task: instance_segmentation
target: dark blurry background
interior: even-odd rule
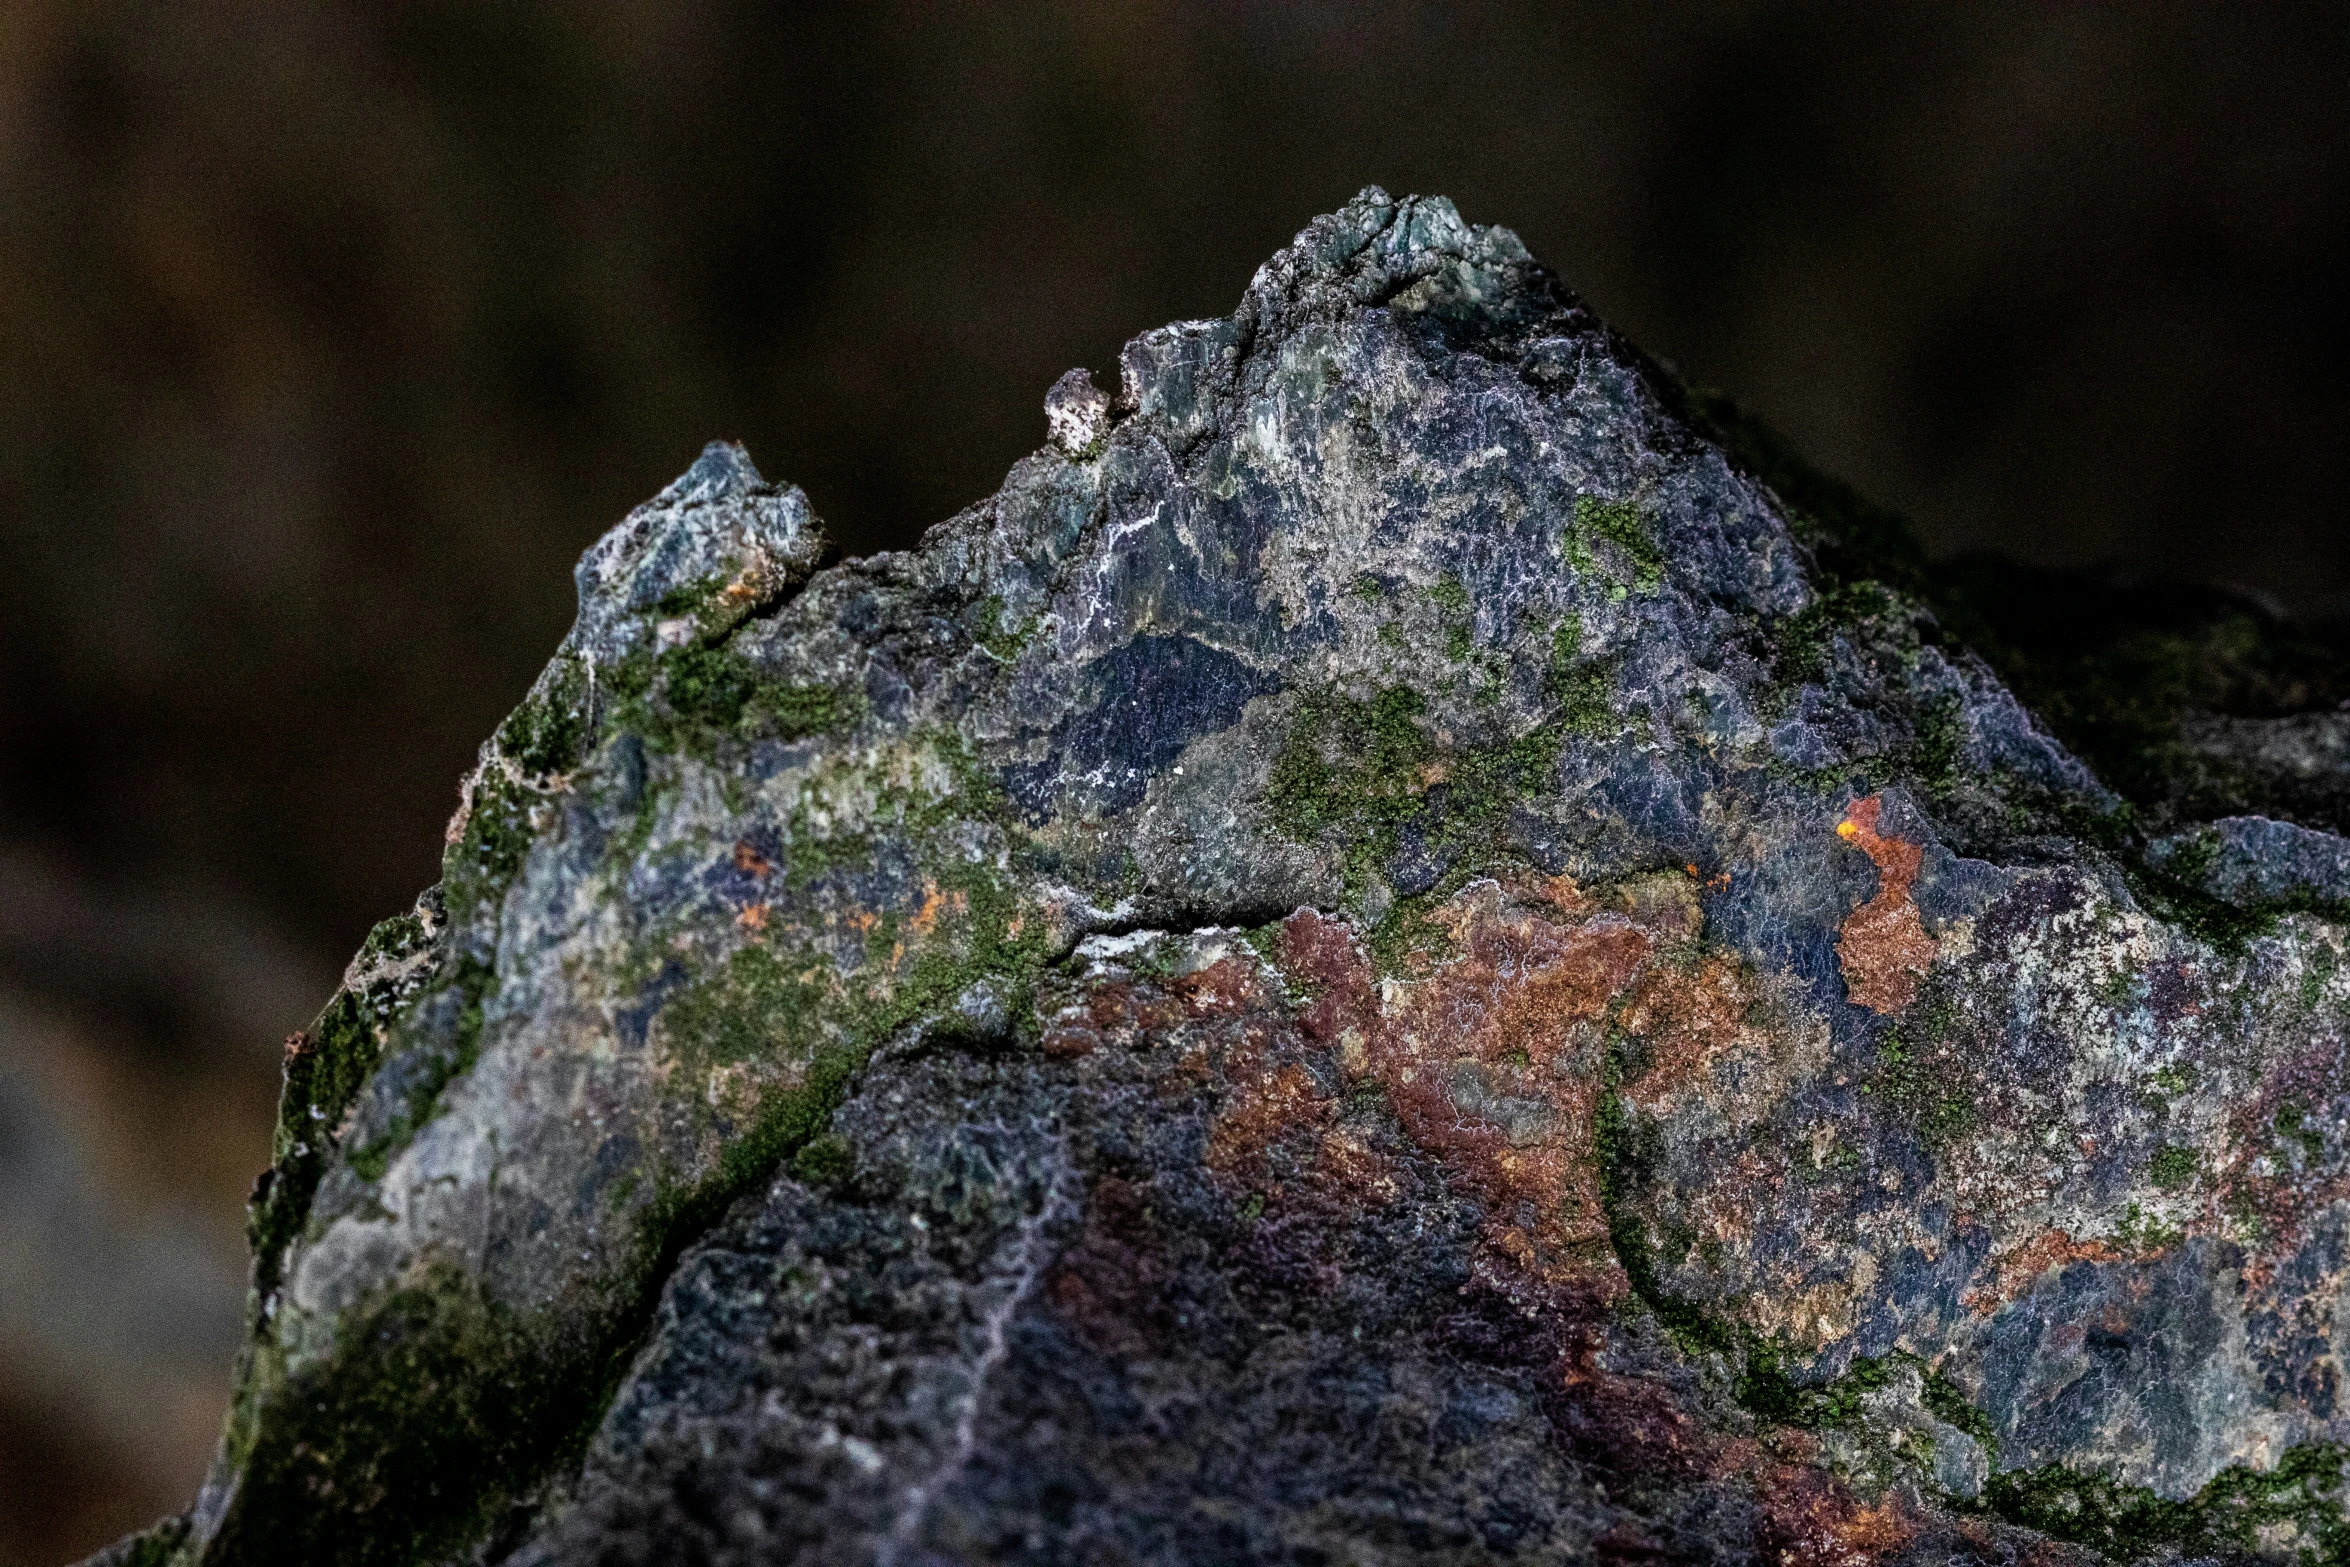
[[[1364,182],[1454,196],[1470,219],[1506,223],[1633,338],[1779,424],[1819,461],[1908,512],[1939,554],[1971,547],[2228,579],[2310,611],[2344,591],[2350,383],[2343,272],[2350,248],[2350,25],[2339,7],[1712,5],[875,5],[818,20],[744,3],[208,5],[20,0],[0,6],[0,1564],[64,1560],[190,1495],[221,1413],[242,1288],[241,1197],[265,1154],[280,1040],[322,1001],[364,930],[431,880],[459,773],[567,627],[577,552],[717,435],[741,438],[858,552],[909,543],[1042,439],[1041,393],[1070,365],[1110,370],[1123,338],[1168,319],[1228,311],[1262,258]]]

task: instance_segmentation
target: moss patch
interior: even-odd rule
[[[728,645],[693,643],[648,658],[639,656],[616,667],[610,678],[622,723],[655,748],[711,758],[722,743],[769,739],[791,740],[849,729],[865,715],[862,693],[836,687],[797,683],[775,678]]]
[[[2068,1542],[2089,1546],[2123,1562],[2160,1555],[2219,1556],[2253,1550],[2266,1530],[2290,1533],[2289,1550],[2303,1562],[2350,1564],[2350,1522],[2345,1522],[2343,1464],[2350,1452],[2333,1443],[2311,1443],[2290,1449],[2272,1470],[2262,1472],[2238,1464],[2222,1472],[2191,1499],[2175,1501],[2104,1476],[2076,1474],[2059,1466],[1994,1474],[1985,1488],[1983,1507],[2003,1518]]]
[[[1594,546],[1604,544],[1626,568],[1641,591],[1653,591],[1663,583],[1667,559],[1653,539],[1650,523],[1636,503],[1626,500],[1604,501],[1592,496],[1578,497],[1565,541],[1569,561],[1580,574],[1590,575],[1602,570],[1604,551],[1595,551]]]
[[[487,1532],[506,1483],[581,1452],[627,1360],[584,1351],[581,1339],[483,1300],[454,1270],[429,1275],[344,1321],[338,1336],[351,1348],[319,1372],[278,1380],[249,1405],[245,1476],[206,1560],[224,1567],[297,1561],[388,1567],[439,1559]]]

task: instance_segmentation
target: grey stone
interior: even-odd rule
[[[255,1212],[256,1285],[238,1409],[196,1509],[140,1549],[183,1562],[2005,1560],[2343,1549],[2345,930],[2317,903],[2238,909],[2236,887],[2333,886],[2340,839],[2220,824],[2225,852],[2185,867],[1946,625],[1960,606],[1815,495],[1829,492],[1613,335],[1505,232],[1369,189],[1260,268],[1234,315],[1137,337],[1111,401],[1074,373],[1047,400],[1051,443],[914,550],[828,566],[804,500],[719,446],[582,562],[579,625],[469,780],[440,889],[379,933],[291,1062],[277,1164]]]

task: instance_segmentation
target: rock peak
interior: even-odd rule
[[[1311,226],[1256,274],[1234,316],[1162,327],[1126,345],[1114,402],[1075,371],[1047,395],[1048,444],[915,550],[826,566],[805,499],[719,444],[582,560],[579,623],[475,770],[436,890],[378,932],[289,1060],[275,1161],[256,1202],[252,1332],[216,1474],[195,1509],[116,1557],[194,1563],[1121,1560],[2122,1560],[2344,1550],[2341,1265],[2350,1224],[2350,968],[2340,838],[2228,809],[2156,842],[1952,632],[1911,556],[1782,498],[1839,494],[1615,338],[1504,231],[1373,189]]]

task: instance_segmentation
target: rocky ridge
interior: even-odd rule
[[[1884,521],[1617,339],[1505,232],[1368,190],[1265,264],[1234,314],[1135,338],[1113,397],[1073,372],[1047,398],[1050,444],[914,551],[830,564],[805,500],[721,444],[582,560],[577,625],[467,781],[439,887],[374,933],[318,1022],[290,1043],[275,1160],[255,1196],[252,1337],[216,1470],[190,1513],[113,1549],[116,1562],[1197,1561],[2344,1559],[2345,917],[2350,851],[2328,814],[2328,714],[2196,712],[2058,741],[1976,649],[2021,672],[2043,711],[2066,684]]]

